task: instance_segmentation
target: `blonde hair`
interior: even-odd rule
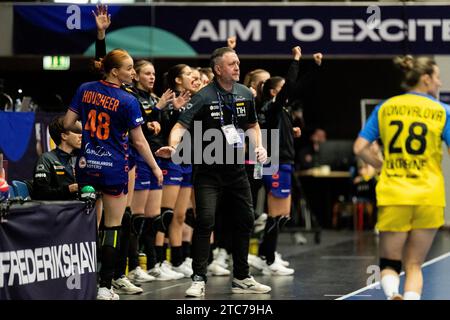
[[[404,73],[404,79],[402,83],[402,87],[407,90],[408,90],[414,87],[419,83],[421,76],[427,74],[431,76],[435,70],[434,66],[437,65],[433,58],[425,57],[421,57],[415,58],[409,54],[405,56],[399,56],[394,59],[394,64],[398,66]]]
[[[139,60],[134,64],[134,68],[136,72],[136,74],[139,74],[142,69],[147,65],[154,66],[153,63],[147,60]]]
[[[269,72],[264,69],[256,69],[247,73],[245,76],[243,84],[247,87],[251,87],[252,85],[255,81],[258,76],[263,73],[267,73],[270,74]]]

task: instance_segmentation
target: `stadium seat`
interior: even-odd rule
[[[27,184],[21,181],[15,180],[13,180],[12,183],[16,193],[16,197],[17,196],[25,200],[30,200],[31,198],[30,193],[28,189]]]

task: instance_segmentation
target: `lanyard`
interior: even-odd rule
[[[219,105],[220,117],[221,126],[224,126],[225,124],[223,116],[223,110],[222,106],[223,106],[228,109],[232,112],[232,121],[233,125],[237,128],[238,127],[237,120],[237,112],[235,108],[234,107],[235,102],[234,95],[232,95],[233,99],[232,98],[231,106],[227,105],[224,100],[222,96],[219,92],[220,91],[216,91],[217,96]]]

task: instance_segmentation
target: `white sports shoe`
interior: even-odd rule
[[[264,230],[265,228],[266,223],[268,215],[266,214],[268,213],[261,213],[258,217],[254,222],[254,233],[258,233]]]
[[[142,288],[136,286],[129,281],[127,277],[123,276],[116,280],[112,279],[112,285],[116,291],[120,294],[138,294],[143,292]]]
[[[265,262],[265,266],[262,272],[263,272],[264,275],[277,276],[286,276],[294,274],[295,270],[291,268],[288,268],[276,261],[270,265],[268,265]]]
[[[163,270],[161,268],[160,264],[156,264],[152,269],[148,271],[148,273],[156,278],[156,281],[166,281],[175,280],[175,278],[173,274],[170,274]]]
[[[180,265],[176,267],[174,266],[171,267],[172,271],[180,273],[184,275],[184,277],[189,278],[193,273],[193,271],[191,267],[190,268],[188,264],[186,264],[186,261]]]
[[[266,264],[264,260],[257,256],[250,254],[248,256],[248,262],[249,266],[251,266],[259,270],[263,270]]]
[[[283,266],[287,267],[291,264],[287,261],[282,259],[282,257],[280,253],[276,252],[275,253],[275,262],[278,262],[282,264]]]
[[[187,257],[183,263],[184,264],[185,264],[191,268],[192,270],[192,258],[188,257]]]
[[[142,268],[138,266],[137,268],[129,272],[127,276],[130,281],[136,283],[143,283],[150,282],[155,280],[155,277],[145,272]]]
[[[228,266],[227,260],[229,259],[229,256],[226,250],[222,248],[219,248],[217,254],[214,258],[214,261],[224,268],[228,268],[229,264]]]
[[[183,273],[177,272],[172,269],[172,265],[167,261],[164,261],[164,262],[160,264],[160,267],[161,271],[172,276],[174,280],[178,280],[184,278],[185,276]]]
[[[105,287],[101,287],[98,289],[97,296],[97,300],[118,300],[120,299],[119,295],[118,295],[114,292],[113,288],[109,289]]]
[[[211,264],[208,265],[207,270],[212,276],[226,276],[230,275],[230,271],[228,269],[224,268],[218,263],[217,263],[215,259]]]
[[[201,277],[196,276],[195,275],[194,280],[189,288],[185,292],[187,297],[201,297],[205,295],[205,281],[203,281]]]
[[[271,287],[269,286],[258,283],[253,277],[248,277],[248,278],[241,280],[234,278],[232,282],[232,291],[233,293],[242,294],[262,294],[267,293],[271,291]]]

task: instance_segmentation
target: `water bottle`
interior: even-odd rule
[[[91,201],[95,202],[96,198],[96,193],[95,189],[91,186],[90,185],[86,185],[81,189],[80,200],[85,201]]]
[[[253,178],[256,179],[262,179],[263,173],[263,164],[259,162],[256,162],[254,166]]]

